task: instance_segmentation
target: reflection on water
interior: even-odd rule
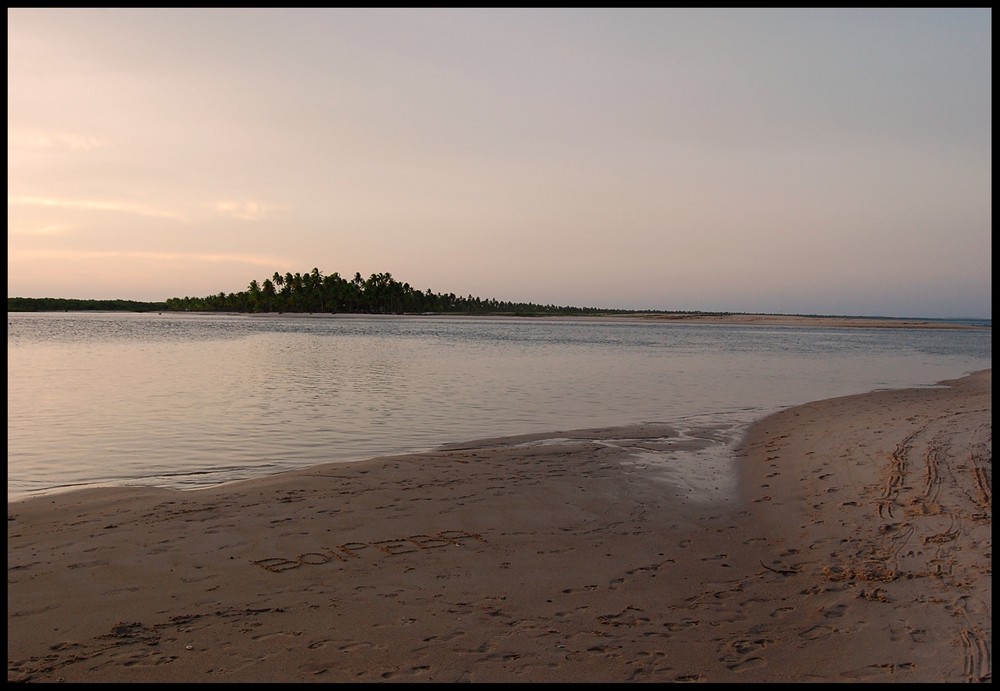
[[[346,317],[332,318],[221,315],[74,313],[8,314],[8,497],[87,484],[149,484],[189,489],[323,462],[356,460],[476,438],[707,417],[709,422],[742,425],[778,407],[874,389],[930,384],[991,366],[991,331],[834,329],[552,320]]]

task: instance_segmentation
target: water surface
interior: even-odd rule
[[[928,385],[991,366],[991,330],[817,328],[623,321],[417,317],[333,317],[104,313],[8,313],[8,498],[94,485],[144,484],[189,489],[332,461],[351,461],[478,438],[664,421],[679,426],[720,425],[733,430],[726,443],[752,420],[785,406],[876,389]]]

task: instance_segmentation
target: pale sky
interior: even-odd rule
[[[8,9],[8,296],[152,300],[240,291],[276,272],[387,273],[417,289],[521,302],[611,308],[891,316],[991,318],[992,11],[988,8],[919,10],[887,9]]]

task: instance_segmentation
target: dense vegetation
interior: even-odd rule
[[[276,312],[398,314],[411,313],[537,314],[587,314],[609,311],[586,308],[506,302],[470,296],[463,297],[450,293],[434,293],[429,289],[421,291],[396,280],[388,273],[371,274],[366,280],[357,272],[350,281],[335,273],[324,276],[317,267],[306,273],[276,273],[260,282],[252,279],[246,291],[226,294],[222,292],[201,298],[169,298],[167,304],[170,310],[245,312]]]
[[[620,310],[519,303],[433,292],[429,289],[422,292],[396,280],[388,273],[371,274],[366,280],[357,272],[350,281],[337,274],[323,275],[317,267],[306,273],[276,273],[262,281],[251,280],[246,291],[197,297],[170,298],[162,303],[148,303],[120,300],[73,300],[54,298],[8,298],[8,311],[97,310],[229,312],[270,312],[396,314],[443,313],[541,315],[576,315],[625,312]]]
[[[113,300],[87,300],[81,299],[8,297],[8,312],[61,311],[132,311],[137,312],[164,311],[168,309],[166,302],[143,302],[117,299]]]

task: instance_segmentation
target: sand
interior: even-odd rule
[[[8,509],[8,680],[36,682],[346,682],[991,682],[991,369],[933,388],[878,392],[823,401],[782,411],[755,424],[741,442],[734,463],[685,487],[669,482],[672,449],[700,444],[663,425],[574,431],[503,440],[485,440],[416,455],[319,466],[262,479],[188,492],[127,488],[87,490],[11,503]]]
[[[631,317],[649,321],[665,321],[677,323],[692,323],[722,325],[783,326],[834,328],[948,329],[953,330],[978,330],[991,328],[978,323],[966,321],[953,321],[910,318],[862,317],[807,315],[698,313],[678,312],[674,313],[635,313]]]
[[[625,322],[666,322],[674,324],[695,324],[721,326],[779,326],[837,328],[894,329],[971,330],[992,330],[979,321],[884,317],[867,317],[733,313],[673,312],[617,312],[604,314],[568,315],[546,314],[531,317],[513,314],[482,314],[446,313],[405,314],[405,319],[462,320],[505,320],[574,321],[620,323]],[[247,316],[257,319],[379,319],[399,319],[402,314],[333,313],[273,313],[215,313],[233,316]]]

